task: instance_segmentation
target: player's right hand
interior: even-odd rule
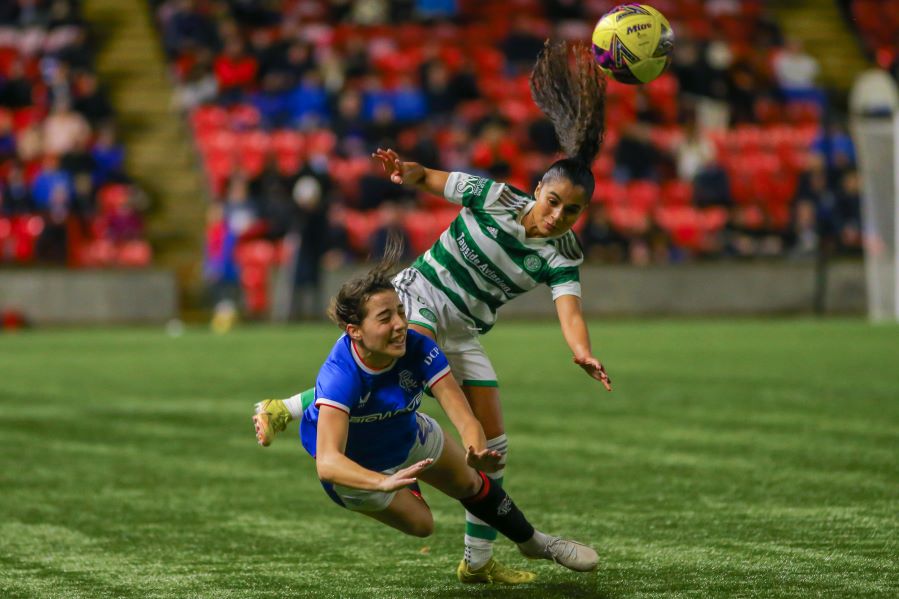
[[[383,492],[392,492],[408,486],[417,482],[417,477],[419,473],[431,466],[434,460],[429,458],[402,469],[382,480],[379,484],[377,490]]]
[[[420,164],[413,162],[402,162],[395,150],[378,148],[371,156],[379,161],[393,183],[415,185],[421,182],[425,176],[425,170]]]
[[[476,451],[473,446],[468,446],[466,453],[466,461],[468,465],[477,470],[487,473],[491,473],[499,471],[503,466],[502,462],[503,456],[500,452],[494,450],[484,449],[480,451]]]

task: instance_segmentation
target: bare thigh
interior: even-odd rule
[[[498,387],[490,387],[463,385],[462,389],[475,416],[481,424],[488,440],[495,438],[505,433]],[[436,341],[434,333],[427,328],[414,324],[410,324],[409,328]]]
[[[462,388],[475,416],[482,425],[487,439],[493,439],[505,433],[498,387],[470,386],[465,384]]]
[[[462,499],[476,494],[480,490],[481,480],[478,472],[468,465],[465,459],[465,452],[459,442],[453,437],[446,435],[443,452],[434,464],[427,470],[419,474],[419,479],[434,487],[445,494],[456,499]]]
[[[407,487],[399,491],[386,509],[374,512],[360,511],[358,513],[368,516],[378,521],[410,535],[420,537],[426,537],[433,533],[434,527],[433,517],[429,507],[423,500],[412,493]]]

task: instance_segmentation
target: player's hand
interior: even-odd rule
[[[371,156],[379,161],[392,182],[398,184],[416,185],[425,179],[425,170],[420,164],[413,162],[404,162],[400,160],[398,155],[393,149],[384,149],[378,148]]]
[[[417,482],[417,476],[424,470],[431,466],[434,460],[429,458],[402,469],[382,480],[379,484],[377,490],[383,492],[390,492],[395,491],[413,484]]]
[[[503,457],[501,453],[494,450],[484,449],[476,452],[473,446],[468,446],[466,453],[466,461],[468,465],[480,471],[489,473],[496,472],[503,467],[501,462]]]
[[[612,391],[611,381],[602,364],[597,358],[590,356],[579,358],[576,355],[573,360],[580,367],[592,378],[599,381],[603,384],[607,391]]]

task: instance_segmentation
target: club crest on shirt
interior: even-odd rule
[[[402,370],[399,374],[399,383],[402,389],[406,391],[410,392],[414,390],[419,386],[419,382],[415,380],[415,378],[412,372],[408,370]]]
[[[542,261],[540,257],[534,254],[530,254],[525,257],[524,262],[524,266],[527,271],[531,272],[535,272],[539,270],[542,266]]]

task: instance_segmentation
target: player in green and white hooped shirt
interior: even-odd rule
[[[549,166],[532,196],[506,184],[462,173],[449,173],[402,161],[393,150],[379,150],[373,155],[381,161],[393,182],[413,186],[462,206],[459,215],[430,250],[393,280],[408,315],[411,328],[438,341],[488,438],[488,448],[506,454],[507,446],[496,374],[477,337],[492,328],[499,306],[541,284],[550,286],[563,335],[573,353],[574,362],[611,392],[611,382],[599,360],[593,355],[587,329],[581,310],[578,267],[584,258],[571,228],[588,204],[595,186],[590,165],[599,150],[603,129],[604,85],[596,64],[589,53],[575,51],[574,68],[570,70],[566,45],[548,46],[538,60],[531,78],[534,99],[555,125],[560,144],[569,156]],[[471,514],[466,514],[465,556],[456,572],[462,582],[528,583],[536,575],[502,566],[492,559],[492,542],[497,533]],[[268,401],[257,406],[256,425],[258,441],[265,446],[286,422],[285,407]],[[302,395],[284,401],[295,419],[304,408]],[[501,481],[503,470],[491,475]]]

